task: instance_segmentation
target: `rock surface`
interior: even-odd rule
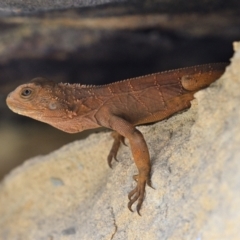
[[[74,142],[46,156],[39,156],[33,159],[29,160],[6,177],[0,186],[0,239],[9,240],[36,240],[45,239],[50,240],[66,239],[70,240],[85,239],[196,239],[240,239],[240,233],[239,225],[240,219],[240,164],[239,160],[240,156],[240,113],[239,109],[240,101],[240,43],[234,43],[236,52],[230,65],[221,79],[205,90],[198,92],[190,110],[174,116],[167,120],[148,126],[139,127],[145,137],[149,147],[153,166],[152,175],[152,180],[155,190],[148,188],[145,200],[141,211],[142,217],[138,216],[136,212],[132,213],[127,209],[127,194],[135,184],[131,177],[136,171],[128,147],[122,147],[118,157],[120,161],[114,164],[113,170],[108,169],[106,159],[112,140],[108,133],[95,134],[84,140]]]

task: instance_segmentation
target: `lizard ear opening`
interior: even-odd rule
[[[50,102],[48,106],[50,110],[54,110],[57,109],[57,104],[52,102]]]

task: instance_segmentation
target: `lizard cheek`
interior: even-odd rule
[[[54,110],[57,109],[57,104],[55,103],[49,103],[49,105],[48,105],[50,110]]]

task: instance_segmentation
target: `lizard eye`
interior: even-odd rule
[[[31,95],[32,91],[31,89],[27,88],[25,89],[23,89],[21,93],[21,96],[24,97],[29,97]]]

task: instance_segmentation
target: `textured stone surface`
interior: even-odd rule
[[[240,205],[239,179],[240,171],[240,127],[239,123],[240,115],[239,107],[240,101],[240,43],[235,43],[235,49],[237,50],[230,66],[220,80],[207,89],[197,93],[191,109],[154,125],[140,127],[148,143],[153,165],[152,180],[155,190],[148,188],[142,211],[142,218],[127,209],[127,193],[135,184],[131,177],[136,171],[128,147],[122,147],[119,156],[120,161],[113,166],[113,171],[107,168],[106,157],[111,144],[111,139],[108,133],[95,134],[85,140],[72,143],[48,155],[30,160],[7,176],[0,186],[0,239],[9,240],[50,239],[161,239],[239,239]]]

